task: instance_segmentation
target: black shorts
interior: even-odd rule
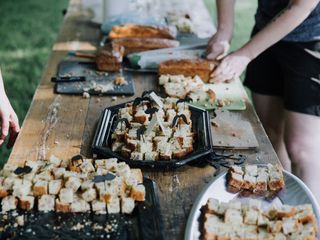
[[[244,84],[255,93],[272,96],[278,96],[283,99],[285,109],[290,111],[320,116],[320,41],[314,42],[290,42],[280,41],[262,53],[248,65]]]

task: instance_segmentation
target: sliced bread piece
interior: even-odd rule
[[[55,195],[59,194],[60,190],[62,187],[63,183],[62,179],[55,179],[57,180],[53,180],[49,181],[49,194],[54,195]]]
[[[131,214],[133,212],[135,205],[135,200],[132,198],[123,197],[121,200],[121,212],[127,214]]]
[[[55,204],[55,208],[56,212],[61,212],[66,213],[71,212],[70,203],[62,202],[57,198]]]
[[[35,200],[35,197],[33,196],[25,196],[19,199],[19,207],[24,210],[29,210],[33,209]]]
[[[138,184],[140,185],[133,186],[131,189],[130,197],[137,201],[144,201],[145,199],[146,192],[145,187],[143,184]]]
[[[45,212],[54,211],[55,209],[55,196],[46,194],[47,195],[42,195],[38,200],[38,210],[41,211]]]

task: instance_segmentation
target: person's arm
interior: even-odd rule
[[[234,77],[239,77],[245,69],[249,62],[255,58],[265,50],[283,38],[304,21],[318,4],[320,0],[291,0],[287,7],[278,14],[272,21],[241,48],[233,53],[224,58],[220,65],[214,72],[212,76],[215,82],[219,82],[228,80]]]
[[[0,69],[0,123],[1,131],[0,142],[0,146],[3,144],[8,134],[10,135],[7,147],[10,148],[12,147],[20,130],[18,118],[11,105],[5,91],[4,86],[2,75]]]
[[[218,17],[217,20],[217,32],[213,35],[208,44],[207,51],[207,58],[210,59],[218,59],[218,60],[222,58],[226,55],[228,51],[230,46],[230,42],[232,38],[234,23],[234,10],[235,0],[216,0],[217,8],[217,13]]]

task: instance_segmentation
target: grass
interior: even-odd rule
[[[41,77],[43,70],[63,19],[62,10],[66,8],[68,4],[68,0],[12,0],[8,1],[0,1],[0,14],[1,18],[0,25],[0,34],[1,38],[0,47],[0,64],[4,77],[7,94],[22,124],[24,118],[27,112],[35,90]],[[236,17],[234,38],[232,42],[232,48],[233,50],[239,47],[249,39],[250,32],[253,25],[253,16],[257,1],[247,0],[236,1]],[[4,146],[0,150],[0,165],[6,161],[10,153]],[[215,0],[205,0],[212,16],[215,16]]]
[[[48,59],[53,44],[57,36],[59,28],[63,20],[62,10],[66,8],[68,4],[68,0],[12,0],[8,1],[0,1],[0,14],[1,18],[0,25],[0,34],[1,38],[0,45],[0,63],[5,83],[7,94],[19,118],[21,125],[27,112],[35,90],[38,84],[45,65]],[[6,161],[10,153],[4,146],[0,150],[0,165]]]

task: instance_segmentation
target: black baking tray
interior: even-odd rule
[[[112,129],[117,117],[118,110],[125,107],[127,104],[132,102],[125,103],[110,107],[105,109],[102,113],[97,127],[92,146],[93,152],[97,154],[100,157],[114,157],[121,161],[125,162],[129,165],[135,167],[167,168],[176,168],[182,166],[195,160],[204,157],[212,152],[212,138],[209,113],[202,109],[192,106],[188,106],[191,112],[192,128],[196,135],[196,140],[193,145],[194,151],[183,158],[177,159],[173,159],[169,161],[159,160],[160,161],[146,160],[132,160],[127,158],[116,152],[113,152],[111,148],[111,141]]]
[[[164,232],[159,203],[156,184],[150,179],[144,178],[144,183],[146,190],[146,198],[144,202],[138,202],[136,207],[131,215],[117,214],[109,214],[96,215],[93,213],[57,213],[55,212],[43,213],[36,211],[30,211],[28,212],[19,210],[5,214],[0,214],[0,228],[4,230],[0,232],[0,239],[16,239],[31,240],[44,239],[79,240],[95,239],[130,240],[164,240]],[[15,226],[17,215],[23,215],[25,220],[24,226]],[[104,228],[108,225],[113,226],[111,231],[106,232]],[[78,224],[81,226],[79,231],[71,228]],[[103,226],[103,229],[99,229],[97,226]]]

